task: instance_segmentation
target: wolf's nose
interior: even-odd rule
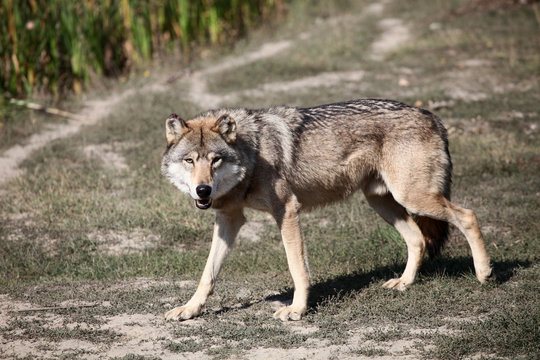
[[[208,198],[210,195],[212,190],[211,186],[205,185],[198,185],[196,188],[196,192],[199,197],[204,198]]]

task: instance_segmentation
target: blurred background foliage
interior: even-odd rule
[[[163,53],[177,52],[187,58],[194,45],[209,45],[226,43],[244,34],[251,27],[283,13],[285,0],[53,0],[0,0],[0,88],[5,97],[23,97],[38,93],[50,93],[57,97],[70,92],[80,93],[91,78],[97,76],[115,76],[128,72],[138,65]]]

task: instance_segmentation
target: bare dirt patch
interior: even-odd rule
[[[334,345],[328,345],[321,341],[319,348],[299,348],[291,349],[269,348],[258,348],[250,350],[246,353],[244,359],[270,360],[275,359],[280,359],[295,360],[306,359],[323,360],[332,358],[338,354],[339,354],[339,359],[358,359],[357,355],[344,353],[342,347]]]
[[[365,72],[358,70],[357,71],[337,72],[327,72],[290,81],[269,83],[264,84],[259,87],[231,94],[231,99],[241,96],[255,96],[262,97],[267,95],[270,93],[285,92],[308,92],[314,88],[326,87],[330,87],[338,85],[341,87],[346,87],[348,83],[352,83],[357,87],[358,87],[357,83],[363,79]]]
[[[118,315],[102,318],[105,324],[100,327],[103,330],[109,330],[122,335],[122,340],[114,343],[104,351],[107,357],[120,357],[132,354],[147,356],[154,356],[159,355],[162,359],[167,358],[172,359],[179,356],[165,349],[165,344],[173,338],[174,324],[165,321],[163,316],[158,316],[150,314],[118,314]]]
[[[453,71],[447,74],[447,80],[445,84],[446,92],[447,96],[452,99],[470,102],[478,101],[487,99],[488,95],[485,91],[486,88],[494,87],[493,78],[479,75],[479,70],[467,68],[464,69]],[[487,86],[486,82],[491,82],[491,86]]]
[[[373,60],[382,60],[389,54],[397,50],[405,44],[411,37],[409,29],[401,19],[395,18],[386,18],[379,21],[378,26],[382,32],[378,39],[371,44],[371,56]]]
[[[235,68],[241,67],[254,62],[274,56],[290,48],[293,44],[293,42],[289,40],[283,40],[281,41],[264,43],[262,46],[255,50],[236,57],[230,57],[215,65],[208,67],[200,72],[204,75],[208,75],[229,70]]]
[[[44,331],[55,330],[62,332],[71,330],[108,331],[112,334],[116,334],[116,339],[112,343],[89,341],[77,338],[55,341],[45,338],[32,339],[32,341],[21,339],[8,340],[0,335],[0,341],[3,345],[0,358],[14,356],[41,356],[53,358],[78,354],[78,358],[95,359],[120,357],[128,355],[159,356],[163,359],[178,359],[178,354],[168,351],[165,344],[173,338],[174,324],[165,321],[163,317],[150,314],[120,314],[101,318],[102,324],[69,322],[69,317],[50,313],[41,313],[37,315],[30,315],[22,313],[17,315],[17,320],[26,322],[34,320],[42,324]],[[9,323],[4,320],[2,315],[1,326],[5,326]],[[29,305],[19,303],[19,307]],[[206,358],[197,356],[196,359]]]
[[[199,71],[192,72],[189,76],[189,95],[192,102],[204,108],[211,108],[216,107],[230,99],[220,95],[211,94],[208,90],[207,85],[206,78],[214,74],[236,68],[244,66],[259,60],[274,56],[288,49],[293,44],[288,39],[282,41],[272,42],[264,44],[259,48],[251,52],[234,57],[230,57],[215,65],[207,67]]]
[[[8,294],[0,294],[0,328],[6,326],[8,322],[10,313],[15,312],[33,307],[35,305],[28,302],[16,301],[12,300]]]
[[[69,299],[52,306],[46,307],[27,301],[14,300],[7,294],[0,294],[0,342],[1,346],[0,359],[29,356],[41,358],[59,358],[65,356],[73,356],[86,359],[106,359],[134,354],[153,357],[158,356],[162,359],[177,359],[179,354],[167,350],[166,344],[174,337],[176,323],[166,321],[162,314],[139,313],[135,314],[120,313],[106,316],[97,316],[96,320],[89,322],[85,320],[74,320],[73,313],[88,307],[110,308],[110,301],[92,302],[81,300]],[[142,290],[165,285],[185,286],[194,287],[194,281],[184,281],[158,280],[146,278],[138,278],[133,280],[118,282],[107,288],[108,293],[122,292],[134,289]],[[98,340],[81,339],[80,331],[93,332],[110,333],[115,338]],[[50,339],[46,334],[51,332],[61,334],[61,339]],[[202,354],[192,354],[191,359],[205,359],[210,357]],[[74,333],[73,338],[64,339],[70,332]],[[28,331],[37,332],[34,337],[29,335]],[[28,324],[33,330],[27,330]]]
[[[380,1],[372,3],[365,7],[364,12],[368,15],[381,16],[383,13],[386,1]]]
[[[472,58],[459,61],[456,69],[445,73],[445,79],[442,84],[445,93],[450,99],[468,102],[473,102],[485,100],[494,94],[505,94],[515,92],[524,92],[529,91],[537,86],[535,79],[515,81],[502,80],[492,69],[492,63],[483,59]]]
[[[119,232],[112,231],[102,232],[93,232],[88,234],[88,238],[96,243],[99,250],[109,255],[120,255],[135,252],[140,252],[153,247],[156,246],[159,241],[160,237],[154,234],[150,234],[146,231],[142,229],[135,229],[130,232],[121,231]]]
[[[240,237],[239,238],[247,240],[251,242],[258,242],[261,238],[260,234],[264,229],[265,225],[263,223],[255,221],[248,221],[242,227],[238,235]]]
[[[96,158],[103,162],[104,166],[109,169],[122,171],[123,170],[128,170],[129,166],[127,165],[125,157],[116,149],[120,148],[121,149],[127,146],[123,144],[91,144],[93,145],[88,145],[83,148],[83,151],[86,156],[90,158]]]

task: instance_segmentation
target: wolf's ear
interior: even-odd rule
[[[186,122],[175,114],[171,114],[166,120],[166,134],[167,142],[169,146],[176,141],[183,135],[189,131],[189,128]]]
[[[220,134],[227,142],[231,143],[236,141],[236,123],[232,117],[228,114],[224,114],[217,119],[212,130]]]

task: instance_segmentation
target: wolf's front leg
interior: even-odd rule
[[[166,319],[173,320],[185,320],[190,319],[199,315],[208,297],[213,291],[217,277],[224,262],[228,254],[232,248],[239,230],[246,220],[241,210],[236,211],[227,213],[218,211],[216,214],[216,221],[214,228],[212,243],[208,259],[198,287],[195,293],[189,301],[183,306],[174,308],[165,314]]]
[[[307,310],[307,303],[310,283],[306,252],[301,232],[298,213],[299,205],[294,197],[285,206],[283,214],[277,215],[276,219],[280,228],[289,268],[293,279],[295,289],[292,304],[282,308],[274,313],[274,318],[278,318],[283,321],[292,320],[300,320]]]

